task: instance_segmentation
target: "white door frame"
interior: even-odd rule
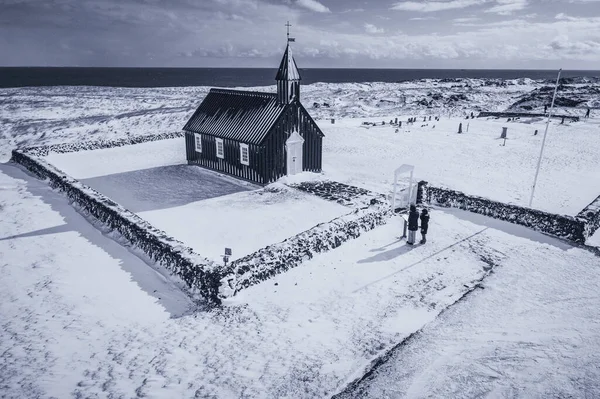
[[[414,189],[414,179],[413,181],[414,165],[403,164],[394,171],[394,183],[392,196],[391,201],[392,212],[396,207],[396,200],[398,180],[400,174],[410,173],[409,182],[408,193],[407,197],[409,206],[414,200],[414,195],[416,192]]]
[[[287,175],[292,175],[303,172],[303,146],[304,140],[296,130],[294,130],[286,142],[286,146],[287,158],[286,162],[287,164]]]

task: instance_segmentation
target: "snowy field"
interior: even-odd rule
[[[490,118],[472,119],[450,118],[442,116],[438,123],[434,120],[405,125],[396,134],[393,126],[360,127],[363,121],[388,121],[392,118],[369,118],[336,120],[335,124],[319,123],[326,136],[324,143],[324,174],[333,179],[380,192],[387,192],[393,184],[393,170],[404,163],[415,165],[415,177],[433,184],[500,201],[524,206],[528,205],[546,121],[539,118],[523,118],[515,122]],[[597,150],[600,146],[600,112],[597,117],[573,123],[553,121],[550,126],[535,194],[533,207],[555,213],[575,215],[600,195],[600,164]],[[504,147],[504,140],[499,139],[503,127],[508,127],[508,138]],[[463,134],[457,134],[459,123],[462,123]]]
[[[400,240],[401,220],[395,219],[332,251],[318,255],[297,268],[241,292],[221,308],[208,311],[191,302],[173,283],[113,240],[114,235],[97,229],[71,206],[66,198],[12,164],[0,164],[0,396],[9,398],[122,397],[314,398],[331,396],[362,375],[369,362],[416,331],[424,330],[350,397],[466,397],[489,395],[496,397],[598,397],[600,381],[599,360],[600,260],[588,251],[517,226],[453,210],[432,210],[428,244],[409,248]],[[461,82],[408,82],[396,85],[312,85],[304,88],[306,105],[325,131],[324,176],[382,192],[390,188],[393,168],[403,163],[415,163],[418,178],[468,192],[521,204],[528,196],[526,181],[532,180],[543,123],[467,120],[459,116],[474,109],[503,110],[544,83],[522,80],[503,87],[466,79]],[[286,191],[256,191],[254,186],[185,166],[182,139],[143,144],[145,150],[122,154],[115,149],[51,156],[50,161],[70,174],[117,197],[160,228],[179,228],[182,240],[186,229],[172,221],[195,215],[187,239],[208,247],[224,245],[220,242],[200,242],[201,229],[192,225],[219,212],[230,223],[238,222],[240,245],[264,245],[243,231],[245,224],[256,223],[245,208],[255,201],[269,234],[281,233],[293,223],[317,224],[309,219],[322,210],[326,221],[348,208]],[[15,145],[32,145],[179,130],[206,92],[206,88],[152,89],[67,88],[0,89],[1,134],[0,150],[5,159]],[[593,187],[600,187],[593,149],[598,149],[600,114],[587,121],[551,127],[535,207],[573,214],[599,194]],[[378,121],[418,115],[442,115],[435,129],[418,122],[408,129],[361,128],[362,120]],[[416,105],[417,100],[442,95],[433,109]],[[492,271],[479,289],[455,306],[451,306]],[[498,139],[502,126],[509,127],[506,147]],[[468,93],[468,100],[446,101],[452,94]],[[191,186],[190,192],[175,191],[184,178]],[[193,179],[212,185],[201,194],[199,182],[189,183]],[[270,222],[265,215],[270,208],[278,219]],[[459,122],[463,122],[463,135],[455,134]],[[333,126],[325,118],[338,117]],[[232,245],[236,257],[243,250]]]
[[[510,260],[485,281],[483,288],[443,314],[406,345],[395,352],[393,356],[357,389],[348,392],[338,398],[409,398],[436,397],[445,398],[468,397],[522,398],[600,398],[600,392],[600,294],[600,265],[597,258],[585,256],[581,259],[575,250],[562,251],[549,247],[540,247],[537,257],[531,255],[530,247],[516,241],[509,254]],[[539,259],[553,259],[546,263]]]
[[[66,87],[0,88],[0,160],[8,160],[11,148],[86,140],[112,139],[130,135],[134,136],[179,131],[208,92],[209,87],[154,88]],[[335,84],[319,83],[302,86],[302,101],[315,119],[371,117],[408,115],[413,116],[435,112],[445,115],[464,115],[473,111],[503,111],[526,99],[533,112],[543,112],[543,102],[530,100],[532,93],[554,83],[524,79],[507,80],[463,79],[440,80],[427,79],[398,83],[355,83]],[[600,81],[569,85],[576,91],[588,86],[589,91],[577,95],[582,101],[581,106],[600,107],[597,90],[600,86]],[[272,86],[243,89],[275,92],[274,81]],[[586,109],[571,109],[560,111],[582,115]]]
[[[324,177],[383,193],[390,193],[393,183],[393,170],[404,163],[415,165],[415,178],[470,194],[524,206],[528,205],[545,124],[543,118],[524,118],[514,122],[492,118],[470,119],[443,116],[436,122],[434,113],[431,121],[419,122],[397,129],[389,125],[365,128],[362,122],[389,121],[393,117],[337,119],[335,125],[324,120],[318,121],[326,136],[324,143],[323,170]],[[49,161],[74,177],[78,178],[134,211],[152,208],[164,198],[179,203],[178,196],[189,194],[190,203],[195,189],[202,191],[204,186],[197,168],[179,167],[163,168],[172,165],[185,164],[184,139],[173,139],[118,148],[49,155]],[[553,121],[550,127],[534,200],[533,207],[554,213],[575,215],[600,195],[600,167],[597,150],[600,146],[600,113],[597,118],[586,119],[579,122],[567,122]],[[234,183],[215,190],[214,196],[237,191]],[[509,128],[506,144],[499,138],[503,127]],[[463,124],[463,134],[457,134],[459,122]]]
[[[432,211],[430,244],[409,249],[398,238],[401,227],[398,219],[330,252],[319,255],[298,268],[242,292],[219,310],[190,312],[179,291],[113,241],[96,230],[60,195],[14,166],[4,165],[0,171],[0,202],[5,216],[0,244],[1,267],[0,294],[2,372],[0,382],[7,397],[182,397],[280,397],[299,398],[328,397],[362,374],[369,360],[430,322],[447,332],[434,320],[438,314],[482,278],[491,267],[505,279],[493,286],[511,296],[509,312],[506,300],[494,299],[494,289],[481,291],[475,301],[485,302],[489,291],[491,300],[462,317],[455,316],[464,338],[448,346],[449,333],[443,334],[423,356],[434,360],[439,346],[475,357],[471,350],[473,340],[468,327],[480,320],[487,333],[476,339],[480,358],[506,368],[503,381],[523,381],[526,392],[537,392],[557,386],[551,375],[558,366],[563,376],[580,375],[585,371],[591,385],[599,381],[593,361],[599,347],[595,310],[599,304],[600,275],[598,259],[588,252],[567,246],[532,232],[518,235],[439,211]],[[482,364],[464,361],[458,369],[439,367],[440,378],[463,377],[451,386],[462,395],[478,387]],[[590,306],[588,321],[574,324],[576,315],[563,319],[553,312],[550,303],[559,303],[562,308]],[[552,302],[564,297],[562,283],[575,277],[566,273],[574,263],[584,272],[567,286],[574,288],[571,300]],[[521,368],[548,378],[527,380],[515,374]],[[567,392],[584,394],[583,387],[572,380]],[[448,386],[441,384],[418,388],[426,394]],[[548,354],[544,362],[527,360],[531,353]],[[485,320],[499,312],[506,317],[489,326]],[[420,360],[414,360],[410,367],[420,367]],[[518,321],[526,317],[529,323],[524,326]],[[486,345],[495,352],[487,356]],[[447,361],[460,359],[448,356]]]

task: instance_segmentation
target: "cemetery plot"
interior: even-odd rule
[[[415,123],[407,124],[408,114],[398,119],[403,122],[401,128],[389,124],[391,117],[374,118],[340,119],[334,124],[321,121],[326,138],[324,142],[323,170],[329,179],[387,194],[392,190],[394,182],[394,170],[401,164],[415,165],[415,180],[425,180],[432,184],[499,201],[524,206],[528,205],[545,125],[544,118],[523,118],[509,122],[505,119],[486,118],[472,119],[441,116],[439,122],[435,120],[436,113],[432,113],[432,121],[423,122],[423,116],[417,116]],[[598,125],[593,119],[576,122],[551,121],[532,208],[554,213],[575,215],[596,198],[600,192],[600,164],[597,160],[597,150],[600,140]],[[363,129],[362,122],[387,123],[374,129]],[[501,138],[503,126],[507,128],[506,146]],[[462,134],[457,132],[462,123]]]

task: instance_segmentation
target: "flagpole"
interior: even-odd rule
[[[544,150],[548,129],[554,106],[556,96],[558,88],[560,77],[563,68],[559,69],[554,92],[551,105],[550,111],[548,115],[544,134],[537,166],[533,184],[531,195],[529,203],[529,207],[531,207],[533,201],[536,185],[541,163],[542,158]]]

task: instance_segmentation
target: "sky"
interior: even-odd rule
[[[0,0],[0,66],[195,67],[277,67],[286,44],[286,22],[290,21],[294,56],[300,68],[396,68],[583,69],[600,70],[600,0],[250,0]]]

